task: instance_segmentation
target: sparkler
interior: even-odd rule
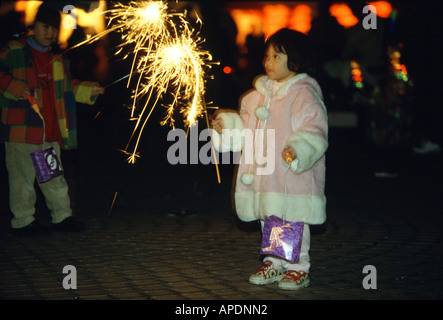
[[[135,151],[137,148],[144,127],[157,103],[164,93],[169,90],[173,98],[173,100],[167,107],[166,115],[160,125],[170,124],[174,128],[175,121],[173,117],[174,111],[179,107],[185,118],[185,125],[189,127],[193,125],[205,110],[205,106],[203,102],[204,96],[204,72],[203,67],[207,61],[211,61],[212,58],[209,53],[198,48],[198,43],[192,37],[193,31],[187,23],[182,23],[180,32],[174,27],[174,36],[159,44],[154,53],[143,57],[139,62],[138,70],[144,70],[143,78],[136,95],[148,97],[138,119],[132,136],[130,141],[143,120],[138,136],[134,151],[128,161],[133,162],[136,156]],[[144,115],[151,99],[155,99],[148,116]]]
[[[169,13],[164,1],[151,1],[130,2],[128,6],[118,3],[113,9],[106,11],[110,16],[108,28],[104,31],[83,41],[72,48],[93,42],[109,33],[115,31],[121,33],[123,42],[116,54],[120,53],[129,46],[133,46],[133,50],[125,54],[124,59],[133,54],[133,60],[127,85],[129,85],[134,75],[138,75],[132,97],[131,120],[136,120],[135,126],[124,152],[130,155],[127,162],[134,163],[137,156],[137,149],[144,129],[154,109],[163,96],[168,92],[172,95],[172,102],[166,106],[166,115],[160,125],[170,125],[175,128],[174,113],[178,108],[185,118],[184,125],[189,128],[204,114],[208,123],[204,97],[205,69],[211,68],[212,57],[208,51],[201,50],[199,45],[204,41],[198,37],[198,33],[185,18],[186,13]],[[133,152],[127,152],[132,140],[137,135]],[[201,21],[198,17],[196,23],[201,25]],[[139,104],[143,104],[142,108],[137,108]],[[135,114],[138,109],[140,114]]]

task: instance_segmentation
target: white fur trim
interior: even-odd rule
[[[235,192],[235,205],[238,217],[243,221],[247,222],[257,220],[264,220],[265,216],[272,214],[282,218],[284,213],[285,203],[285,195],[278,193],[265,193],[243,192]],[[317,196],[287,195],[286,202],[287,200],[286,220],[294,222],[304,222],[308,224],[323,224],[326,220],[326,199],[325,195]]]
[[[298,174],[310,169],[324,154],[328,147],[328,143],[326,139],[322,137],[306,132],[295,132],[288,138],[287,145],[293,148],[297,156],[297,163],[291,164],[291,169],[294,173]]]
[[[242,150],[244,145],[244,127],[242,121],[240,117],[237,113],[225,112],[227,113],[220,113],[217,117],[217,119],[222,118],[224,123],[224,128],[221,135],[214,130],[212,130],[212,141],[215,149],[221,152],[238,152]]]
[[[264,95],[268,92],[270,88],[270,84],[272,81],[266,75],[262,75],[262,76],[257,77],[254,82],[254,86],[257,91]],[[277,94],[280,95],[286,95],[290,87],[295,83],[309,76],[305,73],[301,73],[293,77],[288,80],[277,90]]]

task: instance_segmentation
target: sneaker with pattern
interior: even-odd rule
[[[281,270],[276,269],[274,265],[271,261],[265,261],[260,268],[259,268],[249,277],[249,281],[251,284],[262,285],[271,283],[279,281],[284,277],[284,272]]]
[[[279,283],[278,286],[280,289],[287,290],[298,290],[305,287],[309,286],[310,282],[308,273],[302,271],[288,270],[285,275]]]

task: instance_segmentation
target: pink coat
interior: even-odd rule
[[[254,84],[255,89],[248,92],[242,97],[239,113],[219,113],[218,118],[223,118],[225,128],[220,136],[213,130],[213,141],[215,148],[222,152],[243,150],[236,179],[235,198],[235,208],[240,219],[244,221],[263,220],[266,215],[285,216],[288,221],[302,221],[309,224],[322,224],[326,220],[325,173],[325,152],[328,146],[327,112],[323,102],[321,90],[316,80],[306,74],[298,74],[281,85],[265,76],[258,77]],[[286,146],[292,146],[298,157],[289,166],[282,158],[281,154]]]

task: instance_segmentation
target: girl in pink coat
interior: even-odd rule
[[[279,281],[279,288],[287,290],[295,290],[308,286],[310,262],[309,254],[310,242],[309,224],[323,224],[326,220],[325,173],[325,155],[328,145],[327,112],[323,102],[321,89],[315,79],[308,75],[313,69],[311,47],[307,36],[299,32],[284,28],[272,35],[266,42],[265,56],[263,62],[266,74],[256,78],[253,89],[242,96],[239,111],[220,109],[212,122],[214,146],[221,152],[230,151],[242,151],[236,182],[235,197],[235,206],[239,218],[244,221],[260,220],[262,224],[266,215],[275,215],[281,217],[285,213],[286,220],[293,222],[304,222],[303,235],[299,261],[294,263],[275,256],[266,256],[263,260],[263,265],[250,276],[249,283],[261,285]]]

